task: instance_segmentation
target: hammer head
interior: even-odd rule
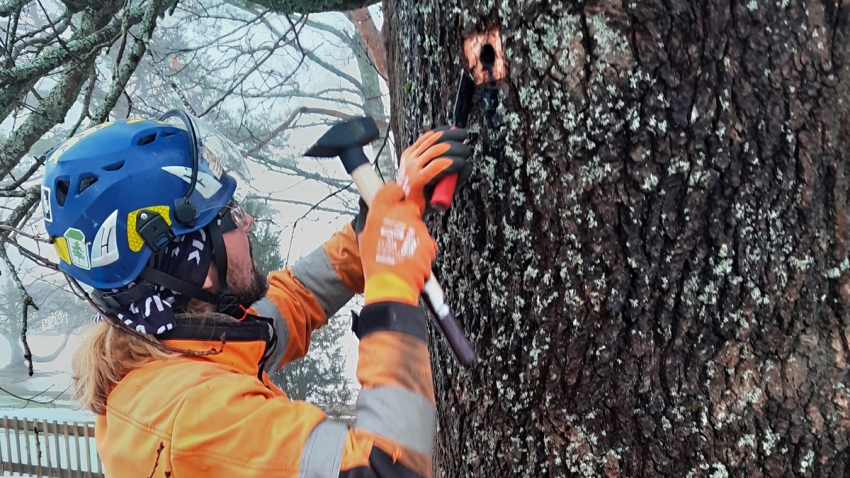
[[[379,132],[375,122],[371,117],[363,116],[334,124],[316,143],[305,152],[305,156],[318,157],[332,157],[339,156],[349,173],[359,166],[368,161],[362,150],[363,147],[379,137]]]

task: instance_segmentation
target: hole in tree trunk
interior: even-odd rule
[[[494,27],[484,32],[475,32],[465,36],[463,42],[463,50],[467,65],[475,80],[476,85],[481,85],[492,82],[497,82],[505,78],[507,70],[503,51],[500,31],[498,27]]]
[[[492,69],[496,59],[496,54],[495,50],[492,45],[486,44],[482,46],[479,56],[479,59],[484,69],[488,70]]]

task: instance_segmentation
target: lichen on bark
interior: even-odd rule
[[[847,248],[848,174],[848,8],[833,2],[616,1],[554,2],[404,0],[385,4],[395,134],[401,149],[424,129],[448,122],[460,66],[462,34],[500,26],[509,71],[507,80],[480,88],[470,125],[475,173],[446,216],[430,221],[441,250],[436,270],[481,359],[471,371],[461,371],[436,336],[431,341],[440,419],[435,469],[438,476],[841,476],[850,472],[850,408],[847,389],[850,348],[850,265]]]

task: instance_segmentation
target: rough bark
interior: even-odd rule
[[[832,476],[850,475],[850,408],[847,389],[850,348],[850,263],[848,259],[848,117],[850,74],[848,7],[833,1],[665,1],[503,2],[444,0],[385,2],[394,130],[401,149],[422,129],[447,122],[460,65],[461,34],[500,26],[508,66],[506,80],[480,89],[470,123],[475,173],[447,216],[430,221],[441,250],[436,270],[479,354],[480,362],[468,372],[460,371],[437,336],[431,339],[439,415],[436,476]]]

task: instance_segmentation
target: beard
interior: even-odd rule
[[[231,289],[232,293],[236,296],[237,302],[246,308],[265,297],[268,288],[268,284],[265,276],[260,272],[252,260],[252,270],[247,283],[239,284],[239,287],[234,285]]]
[[[246,308],[265,297],[268,288],[268,284],[266,278],[257,268],[256,263],[253,259],[253,242],[249,241],[248,247],[249,251],[248,257],[250,261],[250,269],[244,268],[241,274],[238,274],[240,280],[235,281],[234,285],[230,285],[231,291],[236,297],[239,304]]]

